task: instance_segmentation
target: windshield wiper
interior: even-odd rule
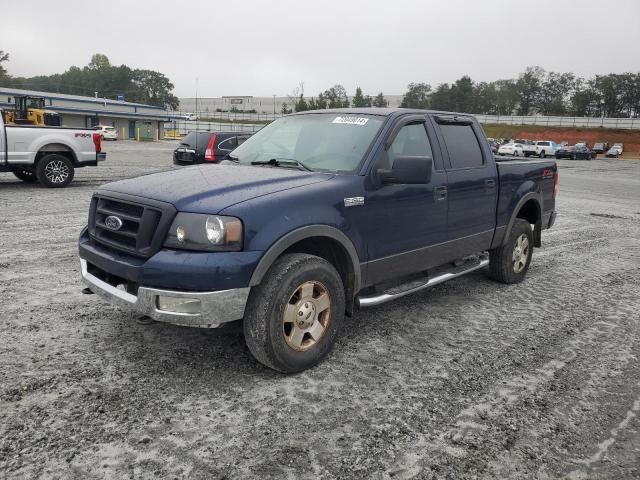
[[[250,165],[269,165],[277,167],[285,167],[285,168],[289,165],[294,166],[307,171],[314,171],[311,168],[299,161],[294,159],[284,158],[273,158],[267,161],[252,161]]]
[[[239,163],[239,160],[237,156],[234,156],[229,153],[230,154],[226,154],[224,158],[225,160],[229,160],[234,162]]]

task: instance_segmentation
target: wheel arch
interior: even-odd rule
[[[541,247],[541,231],[542,207],[539,195],[534,192],[529,192],[522,197],[516,206],[513,211],[503,238],[502,245],[506,244],[509,238],[514,224],[517,218],[523,219],[534,225],[534,247]]]
[[[353,311],[353,301],[361,285],[361,275],[359,258],[351,240],[342,232],[336,228],[324,225],[312,225],[299,228],[290,232],[279,239],[267,250],[258,263],[251,277],[250,286],[259,285],[273,263],[285,253],[306,253],[316,255],[332,263],[341,276],[345,288],[346,308],[350,315]]]
[[[43,146],[38,150],[35,156],[34,165],[38,163],[41,159],[50,154],[58,154],[64,156],[70,160],[74,166],[77,166],[77,159],[74,150],[69,146],[62,143],[51,143]]]

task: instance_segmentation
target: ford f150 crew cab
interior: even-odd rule
[[[72,181],[76,167],[97,166],[98,162],[106,159],[106,153],[101,151],[101,134],[94,130],[59,127],[51,127],[24,125],[5,125],[0,114],[0,172],[11,172],[22,181],[30,183],[38,181],[44,186],[54,188],[65,187]]]
[[[217,169],[201,165],[107,184],[94,193],[87,225],[78,238],[82,277],[87,289],[111,302],[159,321],[198,327],[217,327],[226,322],[243,319],[245,338],[251,352],[262,363],[281,372],[295,372],[314,366],[330,352],[346,316],[357,308],[378,305],[484,267],[494,279],[508,284],[522,281],[530,265],[534,246],[540,246],[542,231],[554,224],[557,169],[554,161],[495,160],[480,126],[471,115],[416,110],[368,108],[314,111],[286,116],[269,124],[232,152]]]

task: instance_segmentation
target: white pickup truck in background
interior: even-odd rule
[[[537,156],[542,158],[549,157],[553,157],[558,147],[557,143],[550,141],[536,141],[526,145],[523,148],[523,152],[526,157],[532,156]]]
[[[22,181],[30,183],[38,181],[45,187],[56,188],[65,187],[73,180],[75,169],[88,166],[97,166],[98,162],[106,159],[106,153],[102,152],[101,143],[101,133],[95,130],[59,127],[23,125],[5,125],[1,114],[0,116],[0,172],[11,172]]]

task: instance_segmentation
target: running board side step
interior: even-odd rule
[[[462,270],[457,271],[454,273],[448,272],[440,274],[430,279],[424,284],[396,293],[384,293],[376,295],[355,298],[357,305],[362,308],[367,307],[376,306],[399,298],[434,286],[447,281],[461,276],[489,265],[489,259],[485,256],[471,266]]]

